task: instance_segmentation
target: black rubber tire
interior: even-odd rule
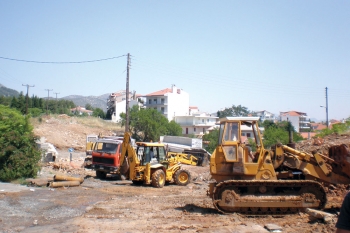
[[[132,180],[133,185],[135,185],[139,186],[143,184],[143,181],[137,180]]]
[[[165,183],[165,179],[166,179],[164,171],[161,169],[156,170],[154,173],[153,173],[151,178],[152,186],[157,188],[161,188],[163,187]]]
[[[189,171],[184,169],[180,169],[175,172],[173,177],[176,184],[182,186],[186,186],[189,182],[190,184],[191,179],[191,175]]]
[[[102,171],[98,171],[97,169],[96,174],[96,176],[100,179],[102,179],[100,180],[106,179],[107,173]]]

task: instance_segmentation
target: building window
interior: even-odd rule
[[[246,136],[246,134],[244,133],[242,133],[242,136]]]
[[[194,128],[194,132],[196,132],[196,128]]]
[[[251,137],[251,133],[247,133],[247,137],[251,138],[249,137]]]
[[[164,107],[161,107],[161,111],[163,115],[164,113]]]
[[[204,123],[204,119],[202,119],[202,123]]]
[[[148,103],[151,104],[151,99],[149,99]]]
[[[155,99],[153,100],[156,105],[157,103],[157,99]]]
[[[165,104],[163,103],[165,102],[163,98],[161,100],[161,104]]]
[[[209,119],[207,119],[207,122],[209,122]]]

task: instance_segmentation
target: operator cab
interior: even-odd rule
[[[140,165],[143,166],[147,164],[148,163],[163,163],[166,159],[166,154],[164,144],[158,143],[152,143],[146,142],[148,143],[142,142],[137,142],[137,144],[136,153],[140,162]]]
[[[260,117],[226,117],[220,119],[219,140],[218,145],[222,148],[225,158],[227,162],[257,162],[257,157],[261,149],[262,145],[262,141],[257,123]]]

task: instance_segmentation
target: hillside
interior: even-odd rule
[[[15,90],[8,88],[0,84],[0,96],[17,96],[15,97],[19,96],[19,92]]]
[[[85,107],[86,104],[90,104],[93,108],[99,108],[103,110],[104,111],[106,111],[107,97],[108,99],[109,94],[102,94],[104,95],[96,96],[87,96],[75,95],[71,95],[64,97],[60,98],[62,99],[69,100],[73,101],[76,106],[80,106]]]

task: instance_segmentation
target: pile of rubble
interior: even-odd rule
[[[333,134],[326,136],[323,138],[315,138],[302,141],[297,143],[296,145],[296,149],[302,151],[310,153],[315,152],[328,156],[328,152],[330,147],[337,145],[345,144],[346,145],[350,148],[350,135],[348,134],[344,134],[340,135],[336,134]]]

